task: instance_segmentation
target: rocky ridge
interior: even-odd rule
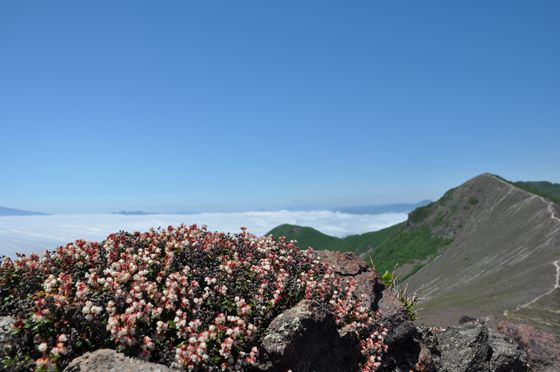
[[[526,191],[494,175],[482,174],[449,191],[437,202],[413,213],[423,216],[410,226],[428,226],[436,236],[452,239],[451,243],[439,254],[422,264],[421,268],[406,280],[412,289],[424,288],[424,294],[427,299],[421,314],[425,325],[451,325],[465,311],[480,318],[487,317],[490,324],[497,326],[498,321],[504,318],[534,325],[560,336],[560,325],[556,311],[560,302],[559,267],[560,229],[560,207],[538,195]]]

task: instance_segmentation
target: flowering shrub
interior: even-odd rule
[[[46,369],[63,367],[74,357],[86,351],[106,347],[116,349],[129,355],[183,369],[214,369],[221,370],[250,369],[259,363],[259,342],[272,319],[304,298],[322,303],[335,314],[338,327],[355,330],[361,339],[364,370],[375,370],[380,364],[385,330],[379,325],[378,314],[370,310],[369,306],[354,294],[354,282],[341,282],[328,266],[320,263],[312,250],[300,251],[293,242],[269,237],[258,238],[242,229],[241,233],[233,235],[208,231],[204,228],[182,226],[144,232],[111,234],[102,243],[79,240],[42,255],[20,256],[14,261],[4,257],[0,264],[0,314],[14,316],[13,345],[9,354],[3,356],[4,367],[18,369]]]

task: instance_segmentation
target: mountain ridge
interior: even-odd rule
[[[448,191],[438,201],[416,209],[410,213],[406,222],[372,233],[363,234],[371,244],[366,250],[363,243],[352,251],[366,258],[372,258],[376,266],[381,272],[391,268],[389,264],[397,263],[401,265],[399,272],[413,291],[424,286],[427,299],[422,315],[426,324],[444,321],[451,323],[466,312],[479,317],[488,317],[490,321],[496,321],[500,318],[525,321],[560,334],[560,322],[554,318],[560,306],[560,206],[545,196],[528,191],[515,184],[490,173],[484,173]],[[536,183],[525,182],[523,186],[532,186]],[[314,246],[319,249],[328,247]],[[554,188],[560,185],[552,184]]]
[[[426,199],[416,203],[396,203],[376,205],[371,205],[348,207],[344,207],[332,209],[330,210],[344,213],[355,214],[370,214],[393,213],[399,213],[408,212],[417,208],[428,204],[433,201]]]
[[[20,216],[45,215],[50,215],[47,213],[33,211],[29,211],[12,208],[4,207],[0,207],[0,216]]]
[[[533,322],[543,327],[558,332],[560,324],[551,317],[560,303],[556,285],[559,272],[556,264],[560,258],[558,253],[560,225],[557,219],[559,207],[545,198],[522,189],[513,184],[491,174],[485,174],[468,181],[461,186],[466,195],[471,195],[479,188],[484,188],[484,197],[476,212],[462,220],[463,226],[457,230],[453,242],[443,252],[412,275],[407,281],[413,290],[425,286],[427,299],[424,315],[433,321],[464,307],[470,307],[472,313],[481,316],[501,314],[507,318]],[[457,298],[456,292],[461,292],[461,298]]]
[[[139,216],[148,215],[152,215],[161,214],[158,212],[150,212],[138,210],[129,211],[127,210],[120,210],[122,211],[117,211],[111,212],[111,214],[116,215],[134,216],[138,215]]]

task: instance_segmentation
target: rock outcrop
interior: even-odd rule
[[[260,366],[260,370],[271,371],[355,371],[359,369],[361,356],[358,337],[352,332],[345,333],[338,331],[334,316],[324,308],[316,305],[310,301],[304,300],[294,307],[284,312],[274,319],[267,329],[262,342],[262,347],[269,357],[269,362]]]
[[[504,371],[527,371],[526,354],[507,337],[489,328],[483,323],[474,321],[443,329],[423,329],[422,340],[423,348],[416,369],[422,371]]]
[[[555,337],[548,333],[535,329],[529,325],[521,324],[515,324],[508,321],[501,321],[498,326],[498,330],[512,339],[520,345],[526,352],[529,365],[532,370],[549,372],[560,371],[560,343]]]
[[[349,252],[327,251],[316,251],[320,261],[331,266],[335,274],[344,279],[348,279],[353,278],[356,282],[356,294],[362,296],[363,294],[374,308],[379,296],[379,291],[383,289],[379,285],[379,278],[377,273],[365,262],[357,256]]]
[[[134,358],[130,358],[113,350],[107,349],[100,349],[93,352],[86,353],[81,356],[76,358],[65,368],[64,372],[151,372],[172,372],[174,370],[160,364],[150,363]]]
[[[389,330],[385,341],[390,348],[383,358],[381,370],[386,371],[495,371],[527,371],[526,353],[522,350],[509,338],[473,318],[465,318],[463,324],[445,329],[433,328],[417,328],[400,301],[391,290],[385,288],[375,270],[354,254],[338,252],[320,251],[319,256],[322,261],[333,266],[335,273],[344,278],[354,278],[361,293],[370,297],[372,308],[380,310],[383,324]]]
[[[335,317],[325,309],[309,301],[303,301],[294,307],[284,312],[273,320],[263,338],[262,348],[267,355],[267,361],[261,365],[259,369],[269,371],[284,371],[288,370],[299,371],[358,371],[361,357],[359,341],[353,332],[339,331],[336,326]],[[379,285],[377,273],[358,257],[350,253],[323,251],[318,251],[318,255],[321,262],[329,265],[333,268],[336,275],[347,281],[353,278],[356,282],[356,294],[364,296],[372,308],[377,308],[382,288]]]
[[[356,280],[357,295],[364,295],[368,298],[370,305],[373,309],[379,309],[382,317],[381,321],[389,332],[384,342],[388,345],[388,350],[382,361],[382,368],[389,370],[403,370],[407,371],[414,367],[421,348],[418,331],[401,303],[392,291],[385,289],[376,271],[357,256],[349,252],[319,251],[318,254],[321,261],[332,266],[336,275],[344,279],[352,279]]]

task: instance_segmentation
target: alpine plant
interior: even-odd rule
[[[312,300],[323,305],[334,314],[339,328],[351,329],[359,335],[363,358],[362,365],[365,372],[379,367],[382,354],[386,349],[383,341],[386,331],[379,322],[379,314],[371,310],[369,304],[354,293],[354,282],[341,280],[328,265],[319,262],[313,250],[299,250],[293,241],[252,235],[243,228],[239,234],[208,232],[205,226],[182,226],[132,233],[121,232],[109,235],[103,242],[76,241],[39,255],[19,255],[15,261],[3,256],[0,263],[0,314],[13,316],[16,320],[11,331],[11,346],[0,352],[2,367],[7,369],[50,370],[64,368],[73,357],[100,348],[112,348],[131,356],[185,370],[249,370],[257,366],[263,353],[259,345],[268,325],[278,315],[304,299]]]

